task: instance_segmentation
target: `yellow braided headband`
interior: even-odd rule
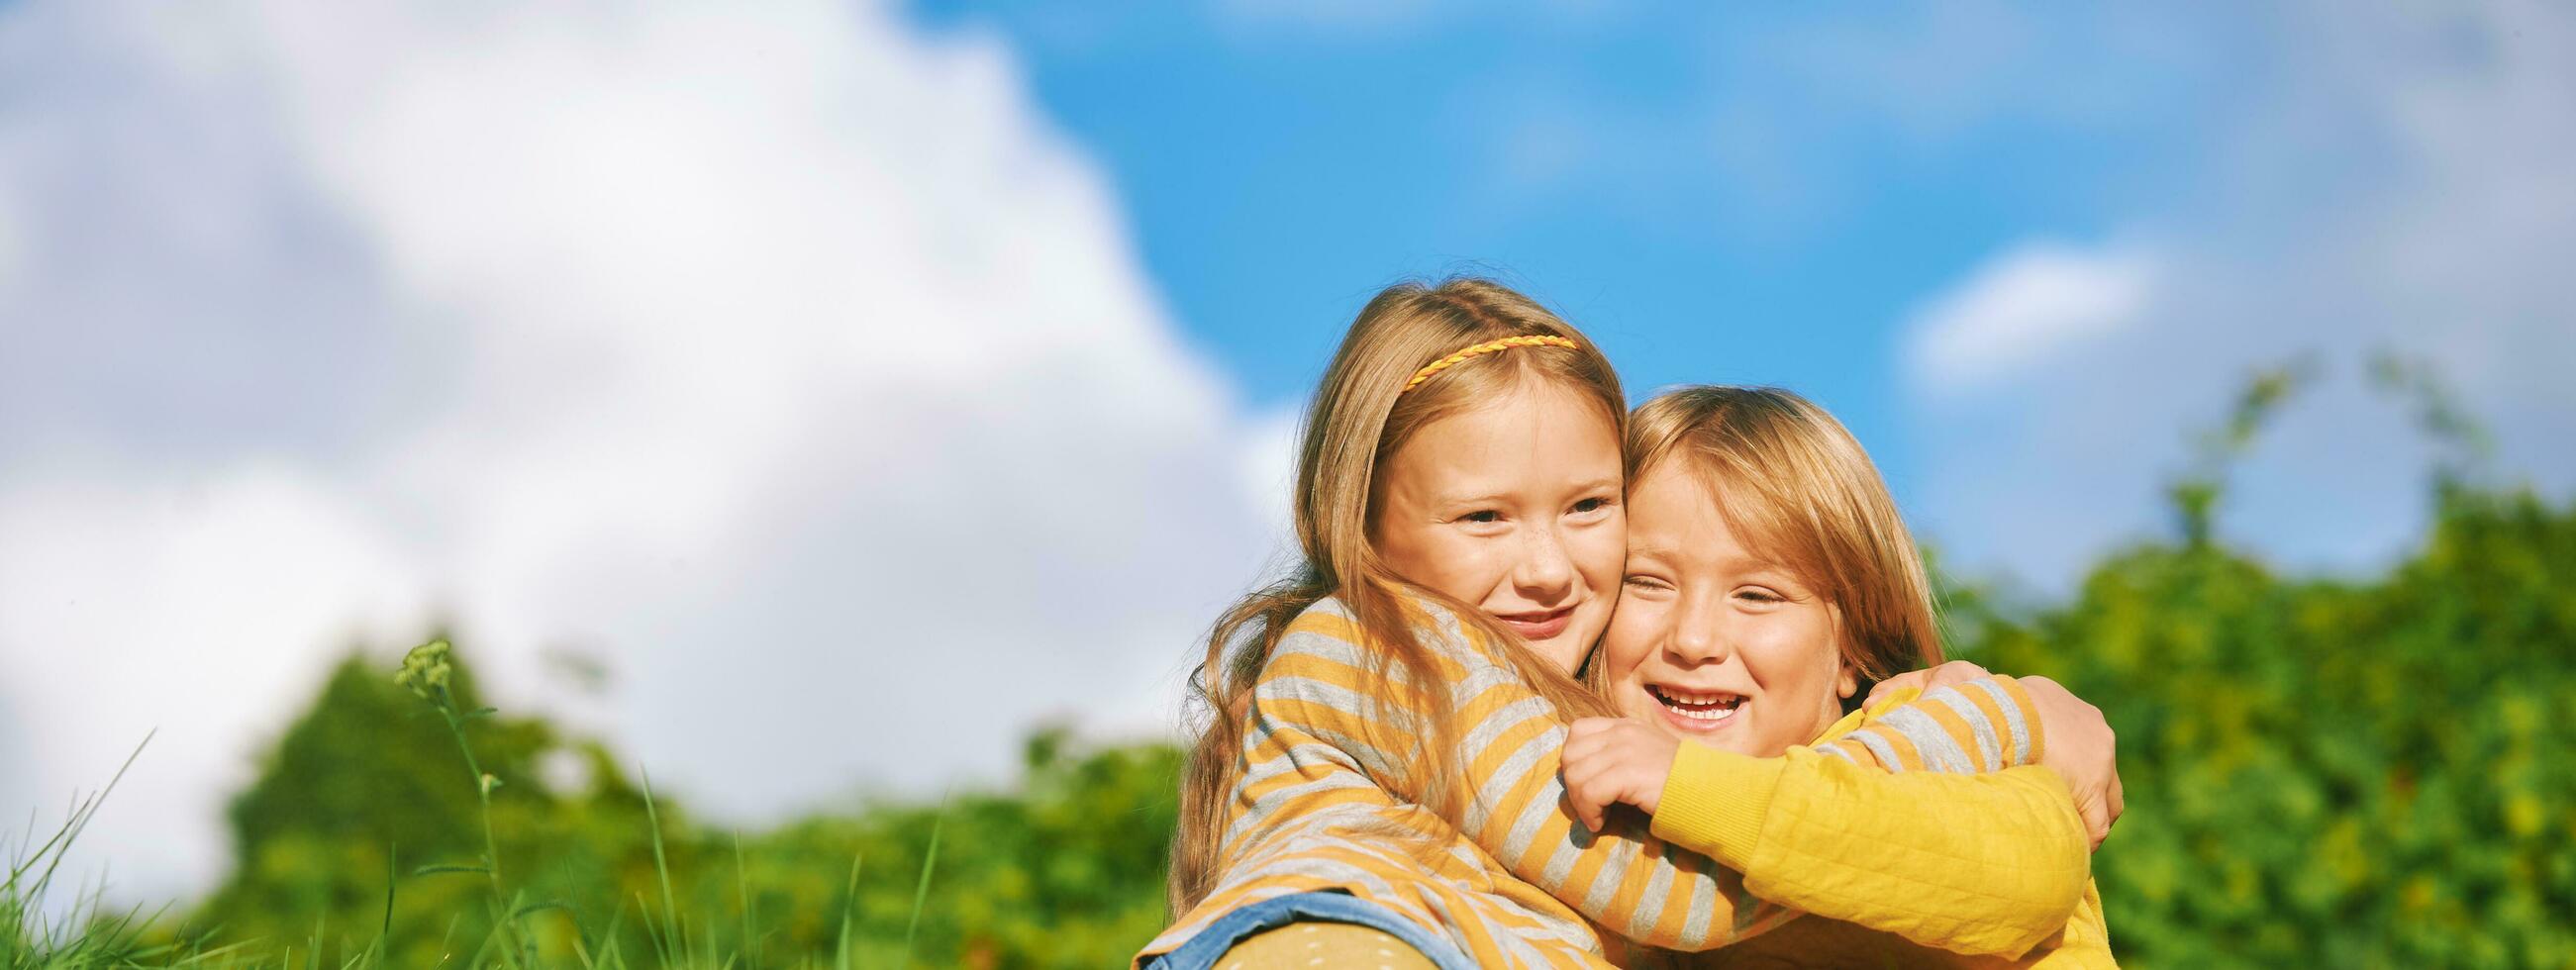
[[[1431,363],[1415,373],[1405,386],[1404,391],[1410,391],[1438,373],[1469,358],[1518,347],[1549,346],[1578,350],[1580,346],[1568,338],[1550,335],[1527,335],[1504,338],[1470,346]]]

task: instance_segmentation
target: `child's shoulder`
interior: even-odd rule
[[[1373,636],[1344,598],[1330,595],[1303,609],[1288,625],[1277,650],[1354,656],[1363,651]],[[1405,626],[1417,644],[1429,648],[1432,653],[1455,660],[1482,656],[1481,638],[1446,605],[1409,595],[1397,601]]]
[[[1335,595],[1324,597],[1307,606],[1291,619],[1284,631],[1283,647],[1291,640],[1322,639],[1357,644],[1360,633],[1356,614],[1342,597]]]

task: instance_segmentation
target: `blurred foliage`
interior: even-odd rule
[[[463,723],[481,768],[497,777],[490,816],[505,881],[540,966],[845,967],[849,966],[1090,967],[1121,964],[1163,925],[1162,869],[1174,817],[1177,753],[1164,745],[1086,745],[1064,730],[1041,730],[1028,741],[1017,791],[959,793],[937,805],[878,800],[751,834],[704,826],[665,796],[648,808],[646,791],[598,743],[571,740],[543,720],[484,716]],[[263,966],[518,966],[488,904],[492,891],[483,871],[419,873],[422,866],[481,867],[482,847],[476,780],[436,711],[395,684],[389,662],[352,654],[330,675],[313,705],[286,730],[230,813],[237,868],[195,912],[142,929],[99,916],[121,957],[38,963],[32,933],[0,942],[0,967],[154,965],[207,953],[211,967],[248,952]],[[459,658],[451,684],[461,710],[475,710],[471,668]],[[925,905],[915,906],[933,830],[941,839]]]
[[[2006,672],[2051,676],[2103,708],[2118,734],[2127,811],[2094,862],[2117,952],[2135,965],[2576,966],[2576,711],[2576,515],[2521,493],[2490,494],[2443,487],[2437,524],[2423,552],[2373,582],[2284,579],[2249,558],[2209,544],[2134,549],[2097,567],[2072,603],[2022,620],[1966,591],[1946,604],[1960,656]]]
[[[2485,441],[2422,370],[2383,361],[2375,377],[2414,402],[2421,427],[2457,448],[2435,473],[2433,525],[2416,552],[2375,577],[2283,577],[2212,532],[2229,467],[2305,373],[2293,367],[2258,376],[2173,487],[2178,538],[2113,554],[2090,571],[2070,601],[2035,608],[2008,604],[1984,586],[1944,591],[1952,653],[2012,673],[2052,676],[2103,708],[2118,731],[2128,811],[2094,861],[2117,950],[2130,966],[2576,966],[2576,645],[2576,507],[2556,507],[2523,490],[2466,486]],[[440,713],[398,685],[384,657],[351,655],[263,759],[257,780],[231,805],[236,871],[192,913],[148,916],[90,913],[87,932],[48,933],[28,906],[43,868],[17,860],[0,898],[0,968],[148,966],[509,966],[524,962],[495,930],[495,912],[518,912],[537,965],[623,967],[1117,966],[1162,926],[1161,873],[1173,816],[1178,753],[1163,745],[1098,746],[1053,729],[1032,736],[1015,790],[959,793],[935,804],[878,799],[751,834],[717,830],[628,775],[610,751],[537,718],[468,715],[460,736],[495,780],[488,816],[499,872],[418,872],[422,866],[479,866],[484,848],[477,781]],[[472,673],[459,657],[447,683],[455,711],[477,711]]]
[[[2173,492],[2183,539],[2117,553],[2093,568],[2070,603],[2038,611],[2005,608],[1974,587],[1946,590],[1945,621],[1954,655],[2015,674],[2052,676],[2105,710],[2117,733],[2127,811],[2094,862],[2116,950],[2131,965],[2576,966],[2576,730],[2576,508],[2554,508],[2528,491],[2465,485],[2488,452],[2487,438],[2425,369],[2386,355],[2373,363],[2373,380],[2408,403],[2421,430],[2447,453],[2433,475],[2434,524],[2417,552],[2370,579],[2287,578],[2213,538],[2209,510],[2223,497],[2226,468],[2307,373],[2305,365],[2258,375]]]

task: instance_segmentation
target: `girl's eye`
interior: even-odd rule
[[[1579,500],[1573,507],[1573,511],[1579,514],[1599,511],[1608,507],[1610,501],[1606,498],[1595,497]]]
[[[1624,578],[1623,582],[1630,587],[1642,590],[1657,590],[1666,588],[1664,583],[1652,577],[1633,575]]]
[[[1783,602],[1783,598],[1770,590],[1758,588],[1750,588],[1739,591],[1738,595],[1744,598],[1758,602],[1767,603]]]

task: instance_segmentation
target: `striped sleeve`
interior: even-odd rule
[[[1555,709],[1521,682],[1499,656],[1473,644],[1454,623],[1438,617],[1421,635],[1444,662],[1455,709],[1459,754],[1473,783],[1460,831],[1513,875],[1545,891],[1604,928],[1646,946],[1685,951],[1708,950],[1768,931],[1796,914],[1747,893],[1741,874],[1655,837],[1633,818],[1617,818],[1598,836],[1581,827],[1566,810],[1558,764],[1567,729]],[[1296,622],[1274,652],[1255,690],[1255,728],[1319,777],[1334,768],[1366,776],[1401,801],[1420,801],[1428,780],[1418,776],[1418,739],[1409,729],[1408,686],[1373,674],[1347,616],[1311,610]]]
[[[2045,747],[2036,709],[2018,683],[2008,676],[1994,675],[1917,694],[1904,694],[1872,711],[1867,723],[1844,736],[1816,747],[1819,753],[1894,772],[1986,773],[2039,763]]]
[[[1298,892],[1335,890],[1375,903],[1455,944],[1479,966],[1604,966],[1600,937],[1575,911],[1532,887],[1522,886],[1444,819],[1380,782],[1401,775],[1412,737],[1373,720],[1348,718],[1334,712],[1374,710],[1378,701],[1419,707],[1418,695],[1369,673],[1356,655],[1291,651],[1287,663],[1265,667],[1240,754],[1243,773],[1230,798],[1219,872],[1211,888],[1139,954],[1139,965],[1182,945],[1241,907]]]

